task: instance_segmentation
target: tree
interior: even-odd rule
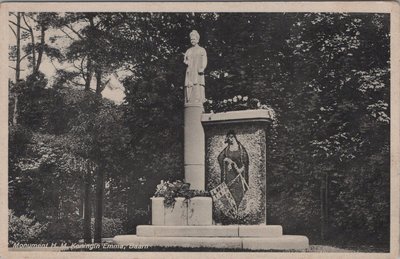
[[[16,65],[14,69],[15,69],[15,82],[14,87],[10,86],[10,93],[14,91],[14,102],[12,120],[12,125],[16,127],[18,115],[18,94],[17,92],[19,87],[21,64],[22,59],[20,54],[21,44],[21,13],[17,11],[16,15],[15,13],[10,13],[10,15],[14,15],[16,18],[16,22],[10,21],[14,26],[15,24],[15,30],[10,24],[9,26],[11,30],[16,38],[15,55],[15,61]],[[13,53],[12,51],[9,55],[10,58],[13,59]],[[11,83],[9,80],[9,84],[11,84]]]
[[[45,53],[51,57],[59,57],[59,53],[58,49],[50,47],[46,42],[46,31],[54,25],[54,21],[58,19],[58,14],[49,12],[50,13],[23,13],[22,17],[25,25],[24,27],[21,27],[29,33],[31,41],[31,43],[26,46],[26,52],[31,54],[29,56],[31,62],[32,74],[35,74],[39,72],[40,66],[42,64],[43,54]],[[36,43],[35,31],[39,31],[39,43]]]
[[[64,82],[71,82],[76,85],[84,87],[84,90],[91,91],[91,84],[94,77],[96,83],[95,92],[99,96],[108,84],[110,80],[109,76],[113,73],[115,74],[120,66],[121,56],[121,52],[115,50],[114,45],[115,38],[109,28],[112,21],[117,14],[89,13],[66,13],[63,17],[58,20],[57,27],[65,36],[70,42],[65,51],[65,57],[62,61],[63,64],[72,64],[72,69],[60,69],[58,72],[58,78],[60,85]],[[84,81],[83,85],[80,81]]]
[[[306,76],[302,83],[317,93],[317,103],[313,113],[310,117],[313,125],[318,131],[313,132],[313,136],[309,141],[311,153],[316,162],[325,165],[320,167],[314,164],[314,169],[317,178],[321,179],[320,195],[321,199],[321,234],[325,239],[327,232],[326,228],[329,223],[328,215],[333,211],[329,206],[329,197],[336,197],[329,194],[333,182],[343,181],[345,164],[361,169],[361,165],[357,161],[364,161],[372,154],[384,155],[383,150],[365,150],[366,145],[372,141],[379,146],[386,146],[388,142],[388,114],[386,108],[388,104],[388,66],[389,54],[388,25],[385,17],[381,15],[320,14],[307,14],[299,18],[293,27],[297,37],[293,37],[289,42],[290,46],[294,49],[294,58],[298,62],[301,73]],[[365,174],[370,175],[376,174],[372,168]],[[377,132],[387,132],[383,135],[375,136]],[[376,48],[380,48],[380,55],[376,54]],[[352,201],[347,201],[342,205],[347,206]],[[354,173],[354,169],[347,169]],[[338,219],[333,216],[331,220]],[[388,185],[382,184],[382,188]],[[376,143],[379,138],[380,144]]]
[[[58,49],[49,46],[46,42],[45,32],[53,25],[52,21],[57,17],[57,13],[30,13],[19,12],[15,13],[10,13],[10,16],[14,16],[16,20],[9,19],[9,26],[16,38],[16,45],[11,47],[11,51],[9,56],[12,61],[15,61],[15,68],[11,67],[16,70],[15,83],[10,83],[11,87],[10,92],[14,94],[13,115],[12,114],[13,121],[13,125],[16,125],[18,116],[19,94],[25,89],[21,89],[20,83],[21,65],[26,65],[22,62],[26,57],[29,62],[27,66],[32,68],[32,71],[28,75],[34,75],[33,77],[37,76],[44,54],[46,54],[50,57],[54,58],[54,57],[58,58],[60,56]],[[21,50],[22,48],[25,54],[21,57]],[[24,43],[30,37],[30,43]],[[37,31],[40,31],[40,36],[37,36]],[[40,43],[36,43],[37,38],[39,38]]]
[[[72,63],[75,70],[71,71],[61,70],[58,73],[63,82],[69,81],[75,84],[84,86],[84,90],[88,92],[91,90],[91,85],[93,76],[96,78],[96,85],[95,92],[101,99],[101,93],[107,85],[110,79],[105,80],[111,72],[115,72],[119,58],[110,47],[110,34],[104,29],[104,25],[112,16],[112,14],[82,13],[67,13],[63,18],[59,20],[58,27],[65,35],[71,39],[71,43],[67,48],[65,55],[67,62]],[[100,158],[101,152],[93,147],[94,151],[97,155],[91,158],[96,164],[96,207],[95,242],[100,242],[103,211],[103,206],[105,174],[106,167]],[[90,108],[96,112],[100,109],[96,105],[101,105],[101,102],[95,98],[91,100],[94,106]],[[88,111],[86,119],[94,123],[93,120],[96,119],[96,114]],[[85,221],[86,236],[88,236],[87,230],[89,229],[90,219],[86,218]],[[84,81],[83,85],[75,81],[75,78],[79,78]],[[95,132],[89,130],[85,134],[95,134]],[[94,98],[88,94],[86,97],[90,99]],[[86,217],[91,217],[89,213],[85,213]],[[86,183],[86,188],[89,188],[90,184]],[[88,189],[84,193],[90,193]]]

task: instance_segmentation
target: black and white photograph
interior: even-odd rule
[[[262,258],[288,256],[292,258],[341,258],[397,258],[399,237],[399,113],[399,54],[393,43],[399,40],[399,5],[394,2],[320,3],[206,3],[143,3],[94,3],[78,4],[2,4],[2,89],[2,169],[7,170],[2,179],[2,223],[4,246],[0,258],[70,258],[83,255],[95,258],[167,258],[186,257]]]

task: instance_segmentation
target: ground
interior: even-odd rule
[[[247,252],[246,250],[230,249],[220,249],[198,248],[176,248],[152,247],[154,248],[140,249],[131,249],[127,248],[123,250],[119,249],[85,249],[79,248],[79,249],[45,248],[10,248],[9,251],[50,251],[54,252],[59,251],[74,251],[78,252],[85,251],[118,251],[122,252],[131,251],[131,252],[136,251],[177,251],[202,252],[206,251],[213,252]],[[285,251],[281,250],[261,251],[259,252],[300,252],[323,253],[353,253],[362,252],[366,253],[371,252],[390,252],[383,249],[378,249],[374,247],[368,246],[363,246],[352,249],[323,245],[310,245],[309,249],[301,250],[295,250]]]

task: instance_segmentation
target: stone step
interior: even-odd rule
[[[242,246],[244,249],[255,250],[278,250],[301,249],[305,249],[309,247],[309,241],[306,236],[294,235],[284,235],[280,237],[270,238],[263,238],[265,237],[257,238],[250,237],[242,238]]]
[[[283,235],[283,233],[282,226],[278,225],[239,225],[238,228],[239,237],[279,237]]]
[[[299,236],[285,235],[278,237],[159,237],[161,236],[153,237],[148,237],[133,235],[122,235],[114,237],[114,244],[147,247],[171,247],[194,248],[204,247],[205,248],[229,248],[253,250],[283,250],[304,249],[308,248],[309,244],[308,238],[304,236]]]
[[[165,226],[143,225],[138,225],[137,228],[137,236],[142,237],[278,237],[282,236],[282,227],[279,225],[222,225],[200,226]]]

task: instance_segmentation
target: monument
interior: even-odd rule
[[[184,56],[184,62],[187,66],[185,77],[185,81],[184,94],[185,98],[184,111],[184,165],[185,179],[190,185],[192,189],[204,190],[205,186],[204,161],[204,132],[201,123],[201,116],[203,112],[203,104],[205,100],[205,80],[204,71],[207,65],[207,55],[205,49],[198,45],[200,37],[197,31],[192,31],[190,34],[190,40],[192,47],[187,50]]]
[[[200,37],[197,31],[193,31],[189,34],[192,47],[187,50],[184,56],[184,62],[187,66],[184,93],[185,97],[184,110],[184,162],[185,182],[190,183],[190,189],[209,191],[212,197],[175,198],[174,206],[166,206],[162,197],[155,197],[151,198],[152,210],[152,225],[144,225],[138,226],[136,235],[124,235],[113,237],[113,243],[121,245],[180,247],[232,248],[250,250],[275,250],[304,249],[308,247],[308,238],[304,236],[283,235],[282,227],[278,225],[267,225],[266,216],[266,196],[267,166],[266,141],[268,134],[268,126],[272,120],[272,114],[267,110],[258,109],[217,113],[204,113],[203,103],[205,99],[205,79],[204,74],[207,64],[207,55],[206,50],[198,45]]]

